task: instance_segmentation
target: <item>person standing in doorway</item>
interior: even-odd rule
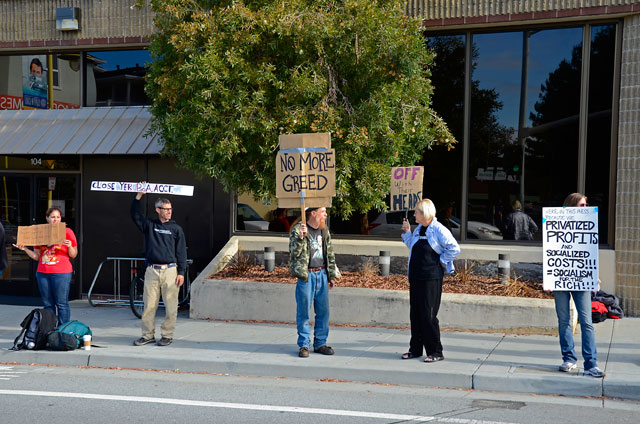
[[[147,264],[144,280],[144,310],[142,318],[142,337],[134,341],[134,345],[140,346],[156,342],[155,335],[155,317],[161,294],[165,307],[165,319],[161,327],[161,339],[157,342],[157,346],[166,346],[171,344],[173,340],[177,317],[178,299],[179,289],[184,282],[187,261],[185,237],[182,228],[172,219],[172,205],[168,199],[160,198],[155,201],[155,210],[159,218],[151,219],[143,216],[140,211],[140,201],[145,192],[138,192],[132,202],[131,209],[131,216],[135,224],[144,235],[145,239],[145,257]]]
[[[306,208],[306,225],[299,222],[291,229],[289,245],[290,259],[290,271],[291,275],[298,278],[296,286],[296,318],[298,338],[299,357],[305,358],[309,356],[310,338],[310,328],[309,323],[311,307],[315,310],[313,351],[326,355],[334,355],[334,350],[326,344],[329,332],[329,289],[333,288],[335,279],[340,278],[340,273],[337,267],[330,236],[326,223],[327,213],[325,208]]]
[[[78,255],[77,242],[74,232],[70,228],[66,227],[65,239],[63,243],[46,246],[34,246],[34,251],[22,245],[12,245],[20,250],[24,251],[30,258],[38,262],[36,277],[44,308],[49,310],[57,315],[59,325],[70,321],[70,309],[68,299],[73,272],[73,268],[70,260]],[[55,224],[61,222],[62,215],[61,210],[55,207],[50,207],[46,213],[47,224]]]

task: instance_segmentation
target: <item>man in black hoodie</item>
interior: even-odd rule
[[[144,280],[144,312],[142,318],[142,337],[134,341],[134,345],[140,346],[156,342],[155,335],[155,317],[161,293],[165,308],[165,319],[161,327],[161,339],[157,342],[157,346],[166,346],[172,343],[177,317],[178,298],[179,288],[183,285],[187,262],[185,237],[182,229],[175,221],[171,220],[172,214],[171,202],[167,199],[160,198],[155,201],[155,210],[158,215],[158,219],[148,219],[140,213],[140,200],[145,193],[138,192],[131,206],[131,216],[135,224],[144,235],[145,239],[145,254],[147,265]]]

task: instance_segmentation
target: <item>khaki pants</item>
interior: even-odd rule
[[[173,267],[159,270],[149,266],[145,271],[143,301],[144,299],[144,312],[142,318],[142,336],[146,338],[153,338],[155,331],[155,317],[161,294],[165,307],[165,319],[161,327],[161,337],[173,338],[177,317],[177,312],[179,288],[176,284],[177,272],[177,267]]]

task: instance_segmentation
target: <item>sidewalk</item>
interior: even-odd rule
[[[94,334],[94,344],[101,346],[88,351],[78,350],[70,352],[32,351],[8,351],[19,331],[19,323],[33,307],[3,305],[0,309],[0,363],[40,364],[169,370],[244,375],[320,379],[332,379],[376,383],[561,395],[607,397],[640,400],[640,318],[609,320],[596,325],[599,366],[606,371],[606,378],[598,379],[582,376],[582,370],[566,374],[557,371],[561,361],[557,337],[536,335],[506,335],[497,333],[443,332],[442,339],[446,361],[426,365],[417,359],[400,360],[400,355],[408,349],[409,330],[363,327],[331,327],[329,343],[337,353],[330,357],[312,353],[309,359],[297,358],[296,325],[194,320],[187,318],[187,312],[180,312],[174,342],[168,348],[151,345],[134,347],[132,341],[140,336],[140,322],[128,308],[108,306],[92,307],[85,301],[73,301],[71,305],[73,318],[89,324]],[[156,324],[158,329],[164,314],[161,309]],[[576,346],[580,346],[579,333],[576,337]]]

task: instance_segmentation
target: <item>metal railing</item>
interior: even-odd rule
[[[100,263],[95,274],[88,292],[88,301],[91,306],[102,305],[130,306],[129,295],[129,290],[127,289],[123,298],[121,288],[121,278],[122,262],[129,261],[129,277],[127,281],[129,283],[131,282],[134,276],[134,270],[138,268],[138,264],[140,263],[144,264],[145,258],[125,257],[108,257]],[[115,297],[98,300],[92,300],[93,290],[95,285],[104,265],[109,262],[113,262],[113,296]]]
[[[128,287],[123,294],[121,289],[122,278],[123,262],[129,261],[129,276],[125,282],[131,283],[136,275],[136,270],[145,265],[145,258],[134,258],[114,256],[109,256],[101,262],[97,269],[87,295],[87,299],[91,306],[104,305],[129,306],[131,303]],[[99,300],[94,299],[93,289],[104,266],[104,265],[113,261],[113,297]],[[185,272],[185,282],[182,289],[185,293],[181,294],[182,304],[188,301],[190,281],[189,274],[189,265],[193,264],[193,259],[187,259],[187,268]],[[163,306],[161,301],[159,306]]]

